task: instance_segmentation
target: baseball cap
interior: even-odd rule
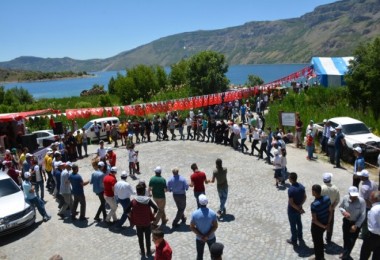
[[[331,127],[330,128],[330,132],[336,132],[335,128]]]
[[[25,155],[27,157],[25,158],[32,157],[32,154],[28,153]]]
[[[54,153],[51,151],[47,151],[48,156],[49,155]]]
[[[27,178],[31,177],[31,173],[28,171],[27,170],[24,174],[24,177]]]
[[[100,140],[99,143],[104,143],[104,141],[102,140]]]
[[[161,173],[162,170],[160,166],[157,166],[154,170],[155,173]]]
[[[325,119],[324,118],[323,123],[326,123],[327,121],[327,119]]]
[[[359,172],[357,172],[357,176],[365,177],[369,177],[369,173],[368,170],[363,170]]]
[[[98,164],[99,167],[103,167],[105,165],[103,161],[99,161]]]
[[[207,197],[203,194],[202,194],[198,197],[199,203],[200,205],[204,205],[204,206],[208,204],[208,200]]]
[[[358,146],[353,149],[353,150],[359,153],[362,153],[362,150],[360,146]]]
[[[107,151],[108,152],[106,153],[111,152],[114,150],[112,148],[108,148]]]
[[[64,164],[67,166],[72,167],[73,163],[69,161],[68,161]]]
[[[115,167],[112,167],[110,171],[113,172],[117,173],[117,167],[113,166]]]
[[[122,178],[127,178],[128,177],[128,173],[124,170],[123,172],[122,170],[121,177]]]
[[[351,186],[348,190],[349,195],[353,197],[355,197],[359,196],[358,188],[354,186]]]
[[[336,129],[340,129],[341,131],[342,127],[339,123],[339,125],[334,128]]]
[[[323,176],[323,180],[326,184],[326,182],[330,182],[332,177],[332,173],[324,173]]]

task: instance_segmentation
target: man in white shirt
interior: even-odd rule
[[[324,173],[323,175],[323,179],[324,185],[322,185],[322,189],[321,194],[323,196],[327,196],[330,198],[331,204],[331,219],[329,227],[326,232],[326,243],[329,244],[331,243],[331,239],[333,231],[334,221],[334,215],[335,209],[338,204],[340,201],[340,193],[338,188],[333,184],[331,184],[332,174],[333,173]]]
[[[72,205],[71,184],[70,183],[69,178],[71,170],[72,164],[71,162],[67,162],[66,161],[64,170],[61,173],[61,177],[60,188],[59,193],[62,195],[64,202],[60,210],[57,215],[61,217],[62,219],[66,216],[64,214],[69,207],[70,207],[71,209]]]
[[[372,203],[372,207],[368,214],[368,222],[367,220],[368,228],[368,236],[364,238],[364,240],[361,249],[360,256],[360,260],[364,260],[369,259],[372,251],[372,259],[380,259],[380,191],[375,191],[371,193],[370,199]]]
[[[102,140],[101,139],[99,143],[100,147],[97,150],[97,154],[100,160],[104,160],[106,156],[107,152],[107,150],[104,146],[104,141]]]
[[[126,181],[128,174],[126,171],[123,171],[121,175],[121,180],[117,181],[117,182],[114,187],[114,194],[116,198],[118,203],[123,207],[123,213],[121,217],[118,221],[115,226],[115,229],[121,229],[127,218],[129,212],[126,210],[128,209],[131,202],[130,197],[135,194],[135,192],[132,188],[130,184]],[[132,227],[132,222],[131,225]]]

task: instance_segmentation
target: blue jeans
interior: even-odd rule
[[[313,151],[314,149],[313,148],[315,147],[311,146],[306,146],[306,149],[308,154],[308,158],[311,159],[313,158]]]
[[[36,182],[35,185],[35,191],[37,196],[43,200],[44,198],[44,184],[43,180]],[[41,194],[40,192],[41,189]]]
[[[288,210],[288,217],[290,225],[291,233],[291,238],[292,242],[297,242],[297,237],[299,241],[303,240],[302,223],[301,218],[301,214],[297,212],[293,212]]]
[[[45,209],[43,201],[40,198],[36,197],[32,199],[28,199],[27,201],[38,210],[42,217],[46,217],[48,216]]]
[[[336,167],[341,167],[340,162],[341,154],[341,152],[342,154],[341,149],[335,149],[335,163]]]
[[[215,243],[216,241],[216,237],[214,237],[214,238],[207,241],[207,242],[204,242],[201,240],[196,239],[197,258],[197,260],[203,260],[204,248],[206,243],[208,243],[207,244],[210,250],[211,245]]]
[[[225,208],[225,204],[227,200],[228,192],[228,187],[227,187],[223,189],[218,189],[218,193],[220,200],[220,208],[219,208],[221,212],[225,212],[226,210]]]
[[[118,199],[117,201],[123,208],[123,213],[116,225],[116,227],[122,227],[126,220],[128,216],[129,211],[127,211],[128,206],[129,208],[130,202],[131,202],[129,198],[125,199]]]

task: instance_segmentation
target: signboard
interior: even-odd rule
[[[281,125],[284,126],[295,126],[296,124],[296,113],[290,113],[282,112],[281,115]]]

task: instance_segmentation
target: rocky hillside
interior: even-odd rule
[[[380,35],[380,0],[343,0],[317,7],[314,11],[297,18],[274,21],[249,22],[243,25],[219,30],[190,32],[178,34],[162,38],[129,51],[123,52],[110,58],[104,59],[78,61],[69,58],[57,59],[44,59],[32,57],[21,57],[8,62],[1,62],[0,67],[34,70],[49,71],[65,70],[80,71],[119,70],[139,64],[156,64],[167,66],[203,50],[213,50],[224,54],[230,64],[280,63],[309,62],[312,56],[342,56],[352,55],[353,50],[362,42],[366,42]]]

